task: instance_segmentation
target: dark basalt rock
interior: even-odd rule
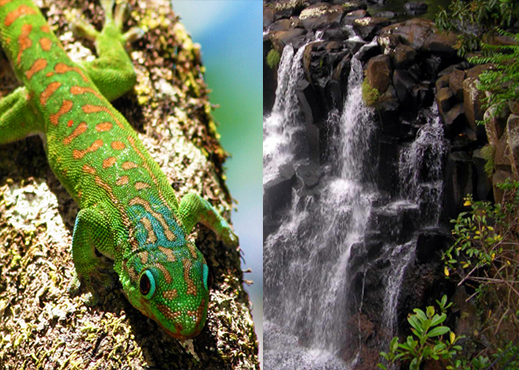
[[[373,88],[377,89],[380,94],[382,94],[386,92],[391,84],[393,69],[391,59],[388,55],[379,55],[370,59],[367,66],[366,75],[366,80],[369,85]]]
[[[299,17],[305,29],[310,30],[322,29],[330,27],[334,27],[339,25],[344,11],[342,7],[338,5],[332,5],[325,3],[317,3],[306,8],[302,11]]]
[[[370,41],[381,28],[386,26],[390,24],[389,19],[380,17],[365,17],[363,18],[355,19],[353,22],[353,27],[355,31],[358,36],[365,40]]]
[[[406,10],[407,14],[414,15],[420,15],[426,13],[428,7],[426,3],[422,2],[409,2],[404,5],[404,9]]]

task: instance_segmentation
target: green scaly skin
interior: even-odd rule
[[[95,40],[98,59],[78,65],[71,61],[36,6],[30,0],[0,0],[0,37],[2,46],[23,86],[0,101],[0,144],[12,142],[33,134],[42,134],[50,167],[80,207],[73,234],[72,251],[77,276],[70,288],[74,290],[79,288],[79,277],[96,298],[91,281],[97,279],[107,285],[106,276],[100,273],[103,264],[95,253],[95,249],[112,260],[126,295],[133,306],[155,321],[170,335],[179,339],[191,338],[199,334],[205,324],[209,299],[208,284],[208,267],[202,254],[186,237],[198,222],[208,226],[229,246],[238,246],[238,240],[227,223],[207,201],[195,194],[187,194],[179,203],[166,177],[148,153],[127,121],[109,102],[131,89],[136,81],[132,63],[124,49],[124,43],[135,38],[140,33],[134,29],[122,34],[123,12],[120,7],[112,14],[114,0],[101,0],[106,18],[103,30],[99,33],[89,25],[79,24],[83,34]]]

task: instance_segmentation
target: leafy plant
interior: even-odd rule
[[[439,312],[436,312],[434,306],[428,306],[425,311],[418,308],[413,309],[414,314],[409,315],[408,319],[413,336],[408,336],[406,341],[400,343],[398,337],[394,337],[390,343],[389,353],[381,352],[381,356],[389,363],[393,363],[397,361],[404,361],[409,362],[409,370],[418,370],[423,362],[430,360],[451,360],[463,348],[455,343],[462,337],[457,337],[449,327],[442,325],[447,317],[446,311],[453,303],[447,303],[447,296],[444,295],[441,300],[436,302],[439,306]],[[379,362],[378,367],[382,369],[387,370],[387,366]],[[444,338],[447,333],[448,337]]]
[[[502,347],[514,339],[519,339],[519,272],[517,266],[519,259],[519,251],[517,246],[519,219],[519,181],[508,180],[498,186],[499,190],[503,192],[502,202],[495,204],[489,202],[475,201],[470,195],[465,198],[465,207],[471,207],[469,211],[460,213],[457,219],[452,221],[454,225],[452,233],[456,242],[442,254],[445,265],[444,271],[447,278],[459,277],[459,284],[468,285],[474,292],[471,298],[476,297],[481,311],[481,317],[484,324],[484,330],[490,331],[494,348]]]
[[[455,31],[459,34],[457,47],[459,55],[462,56],[469,52],[480,48],[480,43],[494,34],[498,28],[505,28],[511,26],[519,17],[519,8],[516,3],[516,0],[477,0],[467,1],[457,0],[450,3],[447,9],[441,7],[436,16],[436,25],[442,30]]]
[[[267,65],[272,69],[276,68],[279,64],[281,58],[280,54],[277,50],[273,49],[271,49],[267,55]]]
[[[510,101],[519,101],[519,34],[513,34],[498,28],[497,32],[503,36],[507,36],[517,42],[517,45],[493,45],[485,43],[482,44],[483,56],[468,58],[471,63],[479,64],[492,63],[491,69],[483,72],[479,77],[479,81],[478,90],[491,93],[486,95],[485,102],[486,107],[495,106],[496,109],[494,114],[498,115],[508,103]]]

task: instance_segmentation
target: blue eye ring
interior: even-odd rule
[[[150,299],[153,295],[155,291],[156,287],[155,280],[151,271],[147,270],[145,270],[141,275],[140,279],[139,280],[139,288],[140,292],[146,299]]]

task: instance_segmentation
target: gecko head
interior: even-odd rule
[[[128,273],[126,283],[125,291],[131,303],[145,315],[153,319],[171,336],[178,339],[187,339],[199,335],[206,322],[209,297],[208,284],[209,271],[203,255],[193,246],[189,248],[171,249],[159,246],[153,249],[145,249],[133,255],[126,263]]]

